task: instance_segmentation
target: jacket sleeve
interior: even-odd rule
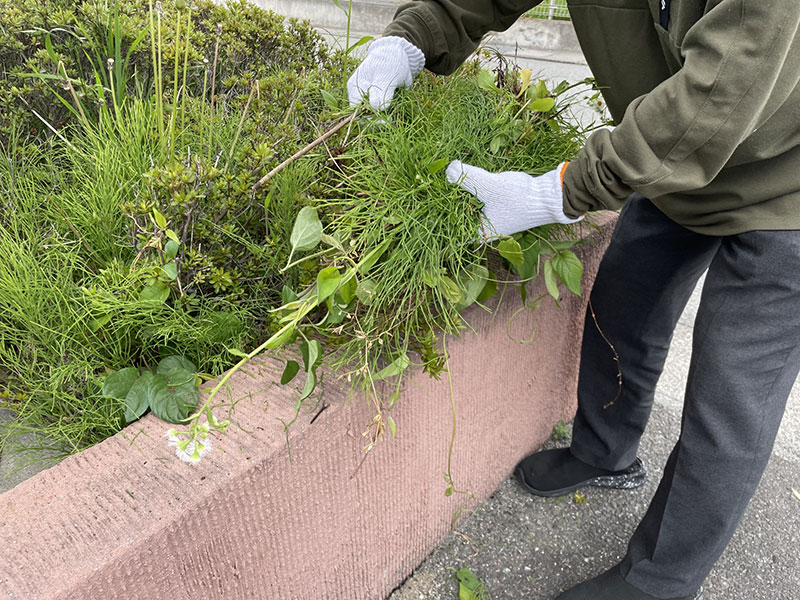
[[[384,32],[384,36],[398,36],[406,39],[422,50],[426,58],[426,69],[439,74],[451,74],[475,50],[485,34],[491,31],[505,31],[525,12],[539,4],[543,0],[418,0],[400,5],[393,21]]]
[[[636,99],[629,105],[621,122],[613,131],[600,130],[591,135],[578,157],[565,171],[564,210],[568,216],[576,216],[590,210],[619,208],[633,191],[650,198],[657,198],[671,193],[696,191],[710,183],[731,160],[738,147],[781,106],[800,80],[800,46],[797,41],[800,13],[796,0],[718,0],[687,32],[681,48],[684,60],[682,68],[647,94]]]

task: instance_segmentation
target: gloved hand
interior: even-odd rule
[[[410,87],[415,77],[424,69],[425,59],[422,51],[404,38],[389,36],[377,40],[371,44],[365,58],[348,80],[347,86],[350,105],[358,105],[367,94],[370,105],[377,110],[384,110],[389,107],[397,87]]]
[[[484,204],[482,214],[484,237],[492,237],[496,235],[506,236],[541,225],[556,223],[566,224],[580,221],[584,216],[572,220],[563,213],[562,195],[563,173],[569,163],[563,163],[553,170],[543,175],[536,177],[520,172],[511,171],[499,173],[490,173],[483,169],[465,164],[460,161],[452,161],[445,171],[448,182],[459,184],[461,188],[473,194]]]

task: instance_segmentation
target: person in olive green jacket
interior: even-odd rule
[[[445,176],[483,202],[483,227],[503,236],[551,222],[571,222],[596,209],[622,209],[590,296],[594,315],[586,314],[578,390],[578,406],[571,447],[535,453],[521,461],[516,472],[524,488],[545,497],[566,494],[586,485],[631,488],[643,482],[647,472],[636,455],[675,325],[699,278],[707,271],[694,332],[692,360],[687,380],[681,435],[665,467],[661,483],[620,564],[558,596],[558,600],[700,599],[704,580],[732,536],[767,464],[788,396],[800,368],[800,11],[795,0],[569,0],[569,9],[581,46],[618,126],[593,133],[575,160],[537,178],[520,172],[490,173],[453,159]],[[351,104],[366,100],[377,109],[388,109],[396,88],[410,85],[424,67],[437,74],[452,74],[488,32],[505,30],[538,2],[531,0],[420,0],[404,4],[347,83]],[[619,364],[609,350],[609,342],[617,350]]]

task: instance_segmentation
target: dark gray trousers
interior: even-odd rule
[[[591,311],[587,311],[579,377],[578,404],[571,449],[575,457],[600,468],[618,470],[632,463],[651,411],[656,384],[664,364],[673,330],[702,272],[708,271],[694,328],[692,356],[686,389],[680,437],[667,462],[663,477],[648,510],[634,534],[621,568],[626,581],[656,598],[678,598],[694,594],[730,540],[768,462],[789,393],[800,369],[800,231],[757,231],[722,237],[700,235],[675,224],[642,196],[633,196],[623,209],[591,293]],[[609,342],[619,355],[619,368]],[[622,374],[621,392],[617,372]]]

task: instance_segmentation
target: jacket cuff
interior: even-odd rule
[[[581,150],[577,158],[569,164],[564,173],[563,182],[563,207],[565,215],[575,218],[587,212],[599,210],[619,210],[632,191],[628,188],[623,186],[611,176],[607,168],[603,165],[602,156],[602,144],[592,144],[600,139],[591,139],[603,131],[596,133],[587,141],[587,145]]]

